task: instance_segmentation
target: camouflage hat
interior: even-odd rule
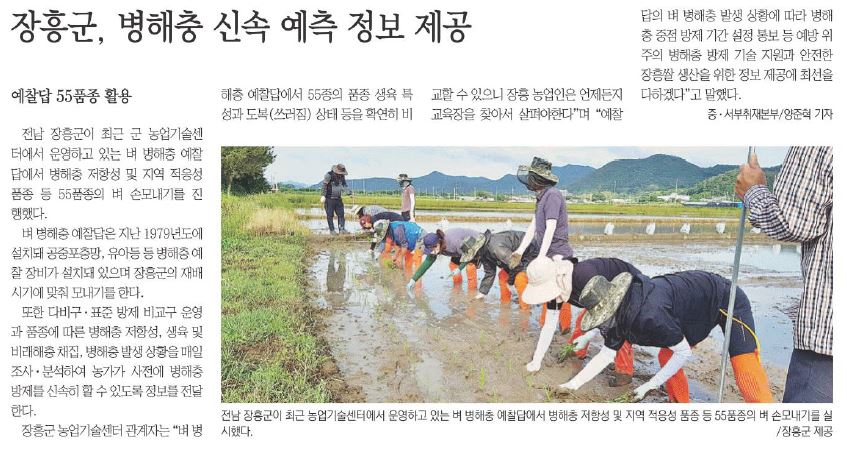
[[[373,226],[373,231],[374,235],[373,238],[373,242],[380,242],[384,240],[388,232],[390,221],[388,220],[378,220]]]
[[[479,234],[479,235],[468,237],[464,239],[460,247],[462,254],[460,259],[460,263],[467,263],[473,261],[486,242],[486,234]]]
[[[537,174],[545,179],[553,182],[558,183],[559,179],[552,171],[552,164],[548,160],[538,157],[534,157],[527,171]]]
[[[611,282],[601,275],[597,275],[590,279],[583,289],[579,299],[579,304],[585,307],[585,313],[581,323],[582,330],[587,331],[599,326],[614,316],[619,308],[632,281],[632,273],[626,272],[616,276]]]
[[[412,178],[411,178],[405,173],[401,173],[403,174],[399,174],[399,175],[397,178],[398,183],[408,182],[412,182]]]
[[[332,172],[339,175],[348,175],[348,173],[344,164],[339,163],[339,164],[334,165],[332,168]]]

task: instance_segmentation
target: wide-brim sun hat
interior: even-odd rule
[[[344,164],[339,163],[339,164],[334,165],[332,168],[332,172],[333,172],[339,175],[348,175],[348,173]]]
[[[569,260],[564,260],[556,261],[545,256],[541,256],[530,262],[526,269],[528,284],[522,295],[523,301],[527,304],[534,305],[546,303],[559,297],[564,294],[568,294],[559,283],[559,278],[565,278],[569,287],[573,269],[573,263]]]
[[[390,221],[386,220],[378,220],[373,226],[373,234],[374,232],[373,241],[376,242],[380,242],[386,237],[390,223]]]
[[[553,182],[558,183],[558,177],[552,171],[552,163],[545,159],[538,157],[534,157],[532,162],[529,167],[529,172],[534,173],[544,178]]]
[[[580,325],[583,331],[594,329],[610,319],[616,314],[632,282],[632,274],[627,271],[616,276],[611,282],[601,275],[593,276],[583,289],[578,302],[584,306],[586,310]]]
[[[539,157],[534,157],[530,165],[520,165],[517,172],[517,177],[520,182],[526,186],[529,186],[530,173],[534,174],[554,184],[558,184],[559,178],[552,171],[552,165],[549,161]]]
[[[397,177],[397,181],[400,182],[407,181],[411,182],[412,180],[406,173],[402,173]]]
[[[360,211],[361,210],[365,209],[363,205],[354,205],[348,210],[351,215],[359,216]]]
[[[486,234],[480,234],[476,236],[471,236],[464,239],[460,247],[462,254],[460,258],[460,263],[468,263],[474,260],[479,252],[486,243]]]

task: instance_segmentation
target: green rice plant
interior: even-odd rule
[[[613,403],[632,403],[636,401],[634,393],[630,391],[623,394],[617,397],[612,400]]]
[[[559,363],[563,362],[575,354],[575,345],[571,343],[567,343],[569,344],[562,345],[557,355]]]

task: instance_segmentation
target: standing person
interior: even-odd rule
[[[337,216],[338,226],[339,233],[346,233],[345,224],[345,214],[342,196],[345,194],[352,196],[352,191],[347,187],[346,178],[347,172],[346,167],[340,163],[332,166],[331,170],[324,176],[320,201],[324,205],[327,216],[327,221],[331,234],[335,235],[336,231],[333,221],[333,216]]]
[[[399,175],[397,180],[401,188],[401,214],[405,221],[415,222],[415,205],[416,201],[415,196],[416,191],[412,183],[412,179],[406,174],[404,173]]]
[[[454,285],[461,285],[462,281],[460,266],[462,254],[461,246],[465,239],[479,235],[477,231],[464,228],[452,228],[444,230],[439,229],[434,233],[427,233],[423,239],[423,254],[427,256],[423,262],[407,284],[407,289],[411,289],[414,285],[428,270],[435,261],[438,255],[443,255],[450,258],[450,267]],[[468,264],[465,268],[468,280],[468,292],[474,292],[477,288],[477,276],[476,265]]]
[[[550,257],[559,256],[565,259],[573,259],[573,250],[569,244],[567,207],[563,194],[556,187],[559,178],[552,172],[552,164],[544,159],[535,156],[529,166],[521,165],[518,170],[517,177],[519,181],[536,194],[536,206],[534,215],[519,248],[512,254],[510,267],[517,264],[533,240],[539,244],[539,257]],[[555,298],[551,298],[548,308],[542,314],[541,323],[552,323],[555,331],[555,324],[560,324],[563,331],[569,330],[571,322],[571,310],[569,304],[555,302]],[[541,337],[548,342],[544,346],[545,350],[552,340],[552,333],[548,336],[543,327]]]
[[[833,190],[832,147],[792,147],[788,152],[773,186],[773,192],[768,190],[765,176],[754,153],[749,164],[742,165],[736,182],[735,191],[748,207],[750,222],[774,239],[802,243],[801,264],[804,286],[794,330],[794,349],[791,356],[785,388],[783,402],[832,402],[832,356],[833,332],[832,317],[833,259],[832,222]]]
[[[593,276],[582,290],[578,301],[587,311],[581,322],[582,329],[590,332],[583,336],[578,346],[584,348],[593,336],[599,333],[604,337],[604,347],[581,371],[568,382],[557,387],[558,391],[574,391],[598,375],[615,357],[616,352],[624,343],[661,348],[658,357],[661,368],[652,378],[634,390],[632,396],[634,401],[640,401],[651,391],[664,384],[671,402],[689,402],[689,386],[682,368],[692,355],[692,348],[704,340],[716,326],[730,335],[729,352],[737,384],[745,402],[773,402],[766,374],[761,364],[759,342],[756,336],[751,304],[743,290],[737,288],[733,320],[730,332],[724,330],[731,282],[722,276],[702,271],[684,271],[651,278],[626,272],[619,274],[610,281],[602,275]],[[529,286],[525,294],[528,299],[536,297],[536,290],[559,288],[557,282],[535,278],[534,272],[529,272]]]

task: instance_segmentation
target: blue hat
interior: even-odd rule
[[[430,255],[435,247],[439,241],[439,236],[435,233],[429,233],[424,236],[423,240],[423,244],[424,248],[423,253],[426,255]]]

